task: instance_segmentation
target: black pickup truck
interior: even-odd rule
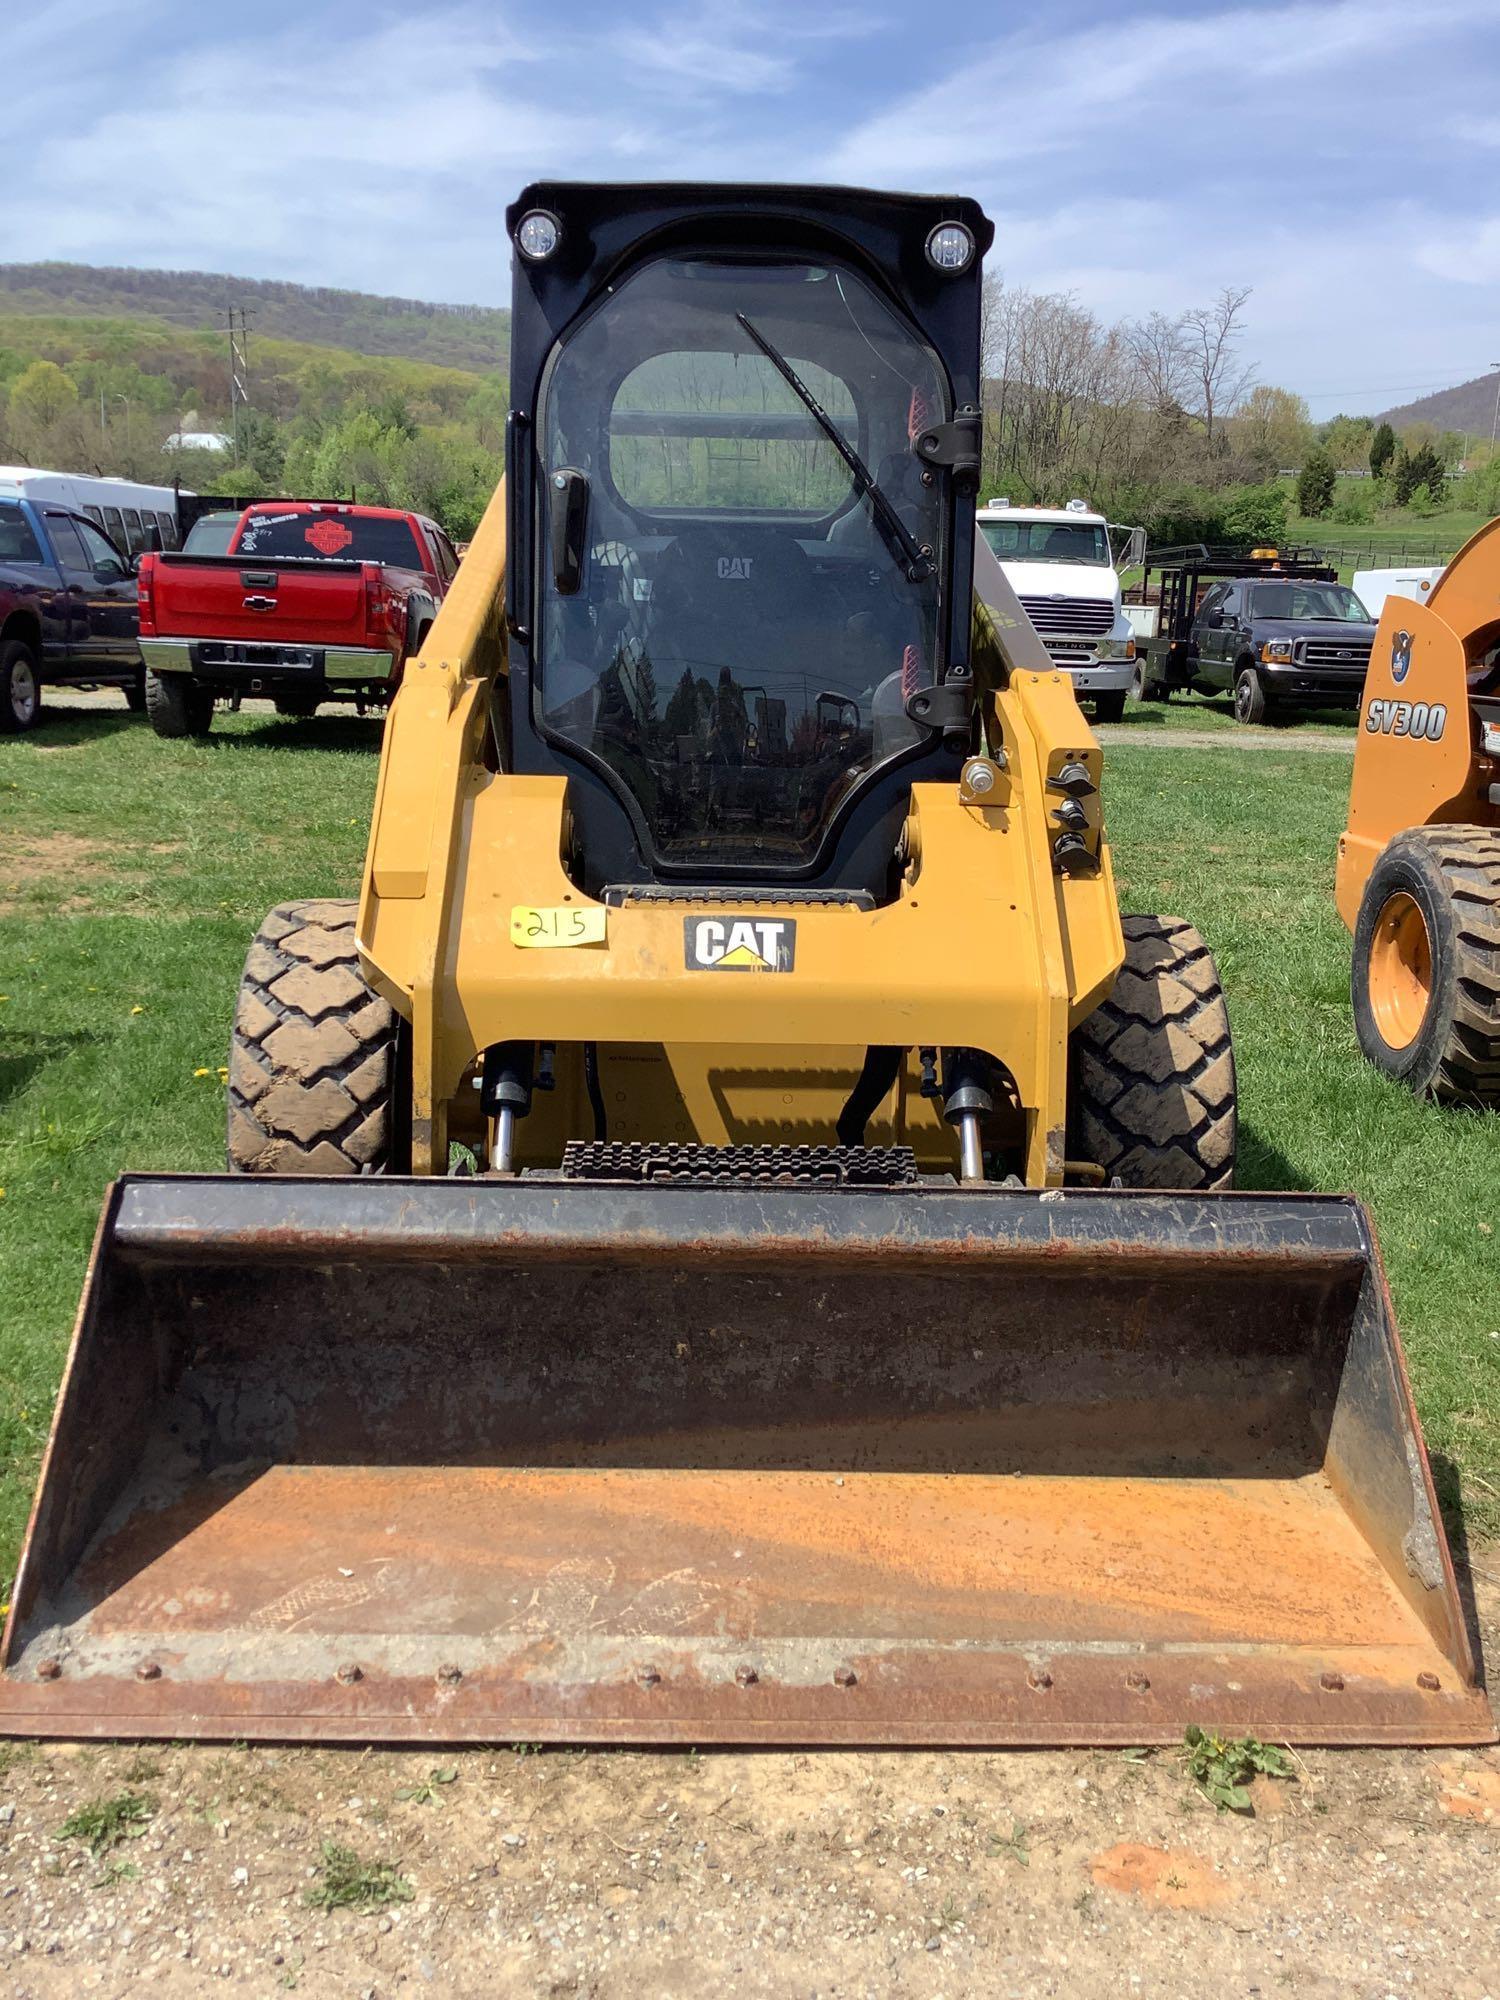
[[[1333,568],[1299,552],[1210,550],[1201,548],[1167,551],[1147,559],[1146,586],[1154,569],[1160,578],[1156,634],[1141,641],[1135,690],[1143,700],[1165,700],[1175,691],[1233,694],[1236,718],[1252,724],[1297,707],[1358,707],[1377,625]]]
[[[19,732],[36,725],[45,682],[119,686],[132,709],[144,708],[144,667],[137,639],[137,587],[133,563],[94,523],[64,506],[0,497],[0,732]]]

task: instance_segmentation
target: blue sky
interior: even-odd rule
[[[993,262],[1016,284],[1071,293],[1106,318],[1183,309],[1230,283],[1252,285],[1246,349],[1261,378],[1308,394],[1315,416],[1379,407],[1485,372],[1500,348],[1500,0],[1300,0],[1249,7],[1192,0],[1028,0],[1028,5],[765,0],[613,4],[418,0],[403,8],[345,0],[132,0],[13,0],[3,44],[12,79],[0,260],[41,258],[230,271],[455,301],[503,302],[509,292],[503,206],[530,176],[841,181],[975,193],[998,223]]]

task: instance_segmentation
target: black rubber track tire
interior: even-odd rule
[[[1228,1015],[1215,963],[1198,930],[1180,918],[1128,915],[1122,919],[1127,957],[1110,996],[1072,1036],[1068,1157],[1092,1162],[1128,1187],[1221,1190],[1233,1185],[1236,1145],[1236,1083]]]
[[[1366,1058],[1418,1094],[1448,1104],[1500,1108],[1500,832],[1468,824],[1413,829],[1398,836],[1386,846],[1371,872],[1355,924],[1350,992],[1357,1036]],[[1430,998],[1420,1029],[1406,1048],[1390,1048],[1376,1023],[1369,992],[1369,956],[1382,909],[1398,893],[1408,894],[1423,912],[1432,959]]]
[[[1126,701],[1126,690],[1099,693],[1092,697],[1095,719],[1101,723],[1118,723],[1124,720]]]
[[[280,905],[267,916],[247,954],[231,1039],[228,1090],[228,1163],[232,1172],[283,1175],[369,1175],[400,1168],[398,1021],[391,1006],[369,989],[360,967],[355,942],[355,902],[323,900]]]
[[[1242,666],[1237,672],[1234,689],[1234,710],[1236,721],[1247,724],[1262,724],[1270,719],[1271,709],[1262,678],[1254,668]]]
[[[41,676],[35,653],[30,645],[22,640],[9,640],[0,646],[0,733],[19,733],[35,727],[41,715]],[[29,685],[30,697],[25,715],[21,713],[21,688]]]
[[[204,690],[193,685],[187,676],[176,673],[158,675],[148,669],[146,674],[145,705],[153,730],[159,737],[170,739],[207,736],[211,728],[213,712],[213,697]]]

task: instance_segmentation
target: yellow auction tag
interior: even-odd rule
[[[566,906],[546,907],[514,906],[511,913],[510,933],[512,944],[523,948],[561,948],[606,942],[606,913],[605,905],[595,904],[582,907]]]

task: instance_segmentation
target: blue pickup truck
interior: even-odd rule
[[[0,496],[0,732],[21,732],[36,724],[46,683],[121,686],[131,709],[144,709],[144,667],[138,644],[137,589],[133,563],[98,526],[77,512],[48,502]]]

